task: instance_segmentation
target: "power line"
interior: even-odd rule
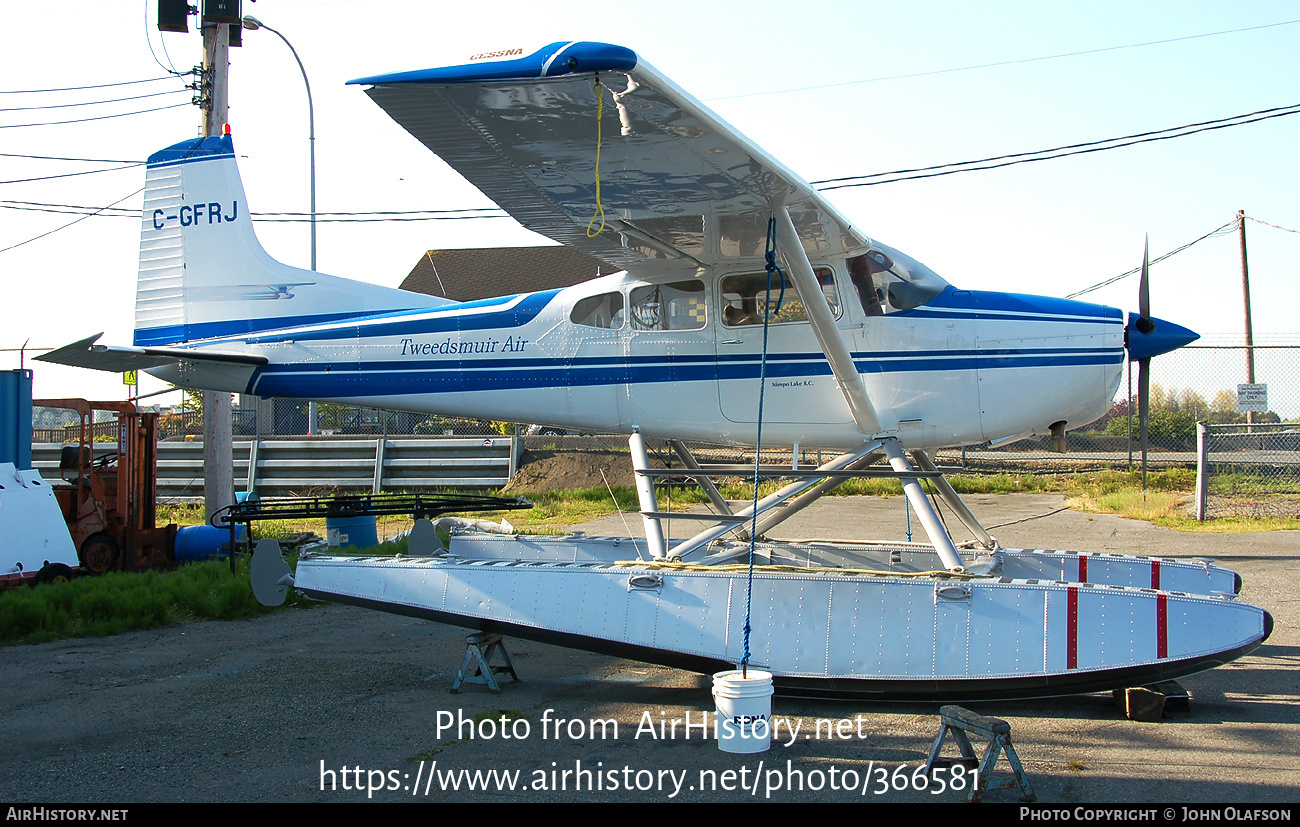
[[[500,219],[511,217],[503,212],[495,215],[430,215],[403,217],[364,217],[360,214],[354,217],[320,218],[318,213],[317,221],[321,223],[356,223],[401,222],[443,220]],[[312,221],[310,217],[270,218],[254,214],[253,220],[260,223],[304,223]]]
[[[69,91],[77,91],[155,82],[173,80],[175,76],[168,75],[160,77],[118,82],[81,86],[40,89],[10,90],[0,90],[0,94],[24,94],[55,93]]]
[[[980,159],[884,172],[819,180],[809,182],[820,191],[867,186],[999,168],[1024,163],[1067,157],[1191,135],[1300,113],[1300,103],[1123,136],[1067,145],[1041,150],[992,156]],[[497,208],[468,208],[450,210],[316,212],[317,219],[324,222],[359,223],[386,221],[458,220],[474,218],[500,218],[506,215]],[[19,209],[45,208],[50,212],[90,211],[98,215],[103,209],[77,205],[55,204],[40,204],[36,202],[0,202],[0,208]],[[294,212],[253,213],[257,221],[292,223],[310,220],[310,213]],[[1105,285],[1109,280],[1073,295],[1080,295]],[[99,159],[60,159],[93,162],[109,162]],[[11,155],[15,157],[41,158],[46,156]],[[57,178],[88,173],[47,176]],[[122,162],[134,167],[140,162]],[[1137,270],[1115,277],[1115,281]],[[44,180],[34,177],[23,181]]]
[[[98,212],[88,213],[68,223],[54,229],[5,248],[0,249],[0,254],[22,246],[53,234],[72,226],[98,213]],[[141,187],[133,192],[115,201],[100,210],[102,211],[114,207],[118,204],[142,192],[145,187]]]
[[[34,127],[71,124],[144,114],[193,105],[191,101],[160,107],[143,110],[70,120],[21,124],[10,124],[0,125],[0,129],[9,128]]]
[[[485,208],[439,209],[396,211],[316,211],[316,216],[382,216],[386,215],[399,216],[409,216],[423,214],[478,213],[492,212],[504,215],[504,211],[497,207]],[[311,213],[295,211],[275,211],[273,212],[256,212],[252,215],[261,216],[310,216]]]
[[[39,202],[0,201],[0,209],[8,209],[39,212],[88,216],[93,215],[101,215],[105,217],[138,217],[139,211],[131,208],[107,207],[99,208],[77,205],[44,204]]]
[[[316,212],[318,220],[329,222],[375,221],[452,220],[509,217],[501,208],[466,208],[461,209],[396,211]],[[101,214],[111,217],[138,217],[138,210],[131,208],[110,208],[81,205],[12,200],[0,200],[0,209],[10,209],[78,215]],[[254,220],[266,222],[298,222],[310,220],[310,212],[252,212]]]
[[[11,153],[0,153],[0,157],[7,157],[31,159],[67,161],[97,163],[131,164],[135,166],[144,162],[134,160],[81,158]]]
[[[821,191],[875,185],[942,176],[964,172],[977,171],[1110,150],[1140,144],[1188,136],[1202,132],[1233,127],[1300,113],[1300,103],[1236,115],[1230,117],[1123,136],[1029,152],[1017,153],[964,162],[955,162],[926,167],[822,180],[810,182]],[[865,180],[879,177],[884,180]]]
[[[1291,229],[1280,225],[1271,223],[1251,216],[1244,216],[1248,219],[1257,223],[1273,228],[1286,231],[1288,232],[1300,234],[1300,230]]]
[[[5,180],[0,180],[0,184],[8,184],[23,183],[87,175],[118,171],[132,168],[142,165],[139,163],[131,163],[126,165],[105,169],[91,170],[19,179]]]
[[[1073,144],[1037,151],[1006,154],[968,161],[956,162],[861,175],[811,181],[812,185],[835,184],[863,179],[900,175],[956,167],[961,167],[1001,160],[1018,158],[1094,146],[1119,141],[1163,134],[1196,127],[1230,122],[1256,115],[1297,109],[1300,104],[1296,104],[1216,119],[1118,137]]]
[[[144,29],[144,33],[149,50],[156,64],[165,71],[177,76],[181,75],[171,63],[170,56],[166,54],[165,42],[160,33],[160,45],[162,45],[164,53],[168,60],[168,65],[164,65],[158,58],[154,50],[151,37],[150,18],[148,4],[147,0],[143,5]]]
[[[1300,19],[1262,25],[1138,43],[1107,47],[1043,56],[995,62],[959,67],[855,80],[776,90],[762,91],[709,98],[708,101],[728,100],[776,94],[781,94],[920,77],[1058,59],[1130,49],[1251,31],[1300,23]]]
[[[183,88],[120,98],[59,104],[20,107],[0,108],[0,112],[25,111],[68,108],[83,106],[90,106],[136,100],[166,95],[170,95],[189,91]]]
[[[1194,240],[1149,261],[1149,265],[1154,265],[1179,253],[1206,239],[1231,232],[1238,226],[1236,218],[1222,225]],[[1140,272],[1142,268],[1138,266],[1128,271],[1068,295],[1064,298],[1072,299],[1109,285]]]

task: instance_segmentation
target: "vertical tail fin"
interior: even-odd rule
[[[142,223],[134,341],[136,346],[157,346],[225,337],[388,311],[438,306],[447,300],[330,276],[281,264],[266,253],[256,237],[229,135],[187,140],[157,152],[148,159]]]

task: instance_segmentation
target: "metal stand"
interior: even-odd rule
[[[967,803],[979,803],[987,791],[1020,788],[1025,802],[1036,802],[1036,797],[1011,742],[1009,723],[1003,720],[980,715],[959,706],[950,705],[941,707],[941,727],[929,754],[925,767],[926,775],[932,775],[940,756],[945,736],[951,731],[962,757],[951,762],[962,764],[969,769],[977,769],[978,776],[967,797]],[[990,784],[990,778],[1001,752],[1005,752],[1015,778]],[[968,732],[986,740],[987,744],[982,760],[977,756],[967,735]]]
[[[450,692],[457,695],[465,683],[486,685],[493,694],[499,694],[501,690],[495,678],[499,674],[507,674],[516,682],[520,682],[509,655],[505,648],[502,635],[484,632],[470,635],[466,638],[467,652]],[[498,654],[504,663],[492,664],[492,657]]]

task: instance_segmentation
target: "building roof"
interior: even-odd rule
[[[617,272],[617,268],[576,249],[562,246],[433,250],[426,252],[400,285],[400,289],[465,301],[571,286],[593,278]]]

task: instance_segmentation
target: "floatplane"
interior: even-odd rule
[[[1079,693],[1152,683],[1218,666],[1256,648],[1272,630],[1269,613],[1237,599],[1241,578],[1210,561],[1002,548],[947,483],[930,458],[937,448],[1003,442],[1085,424],[1108,410],[1127,359],[1145,361],[1196,338],[1185,328],[1150,316],[1144,296],[1139,315],[1073,300],[958,289],[918,261],[865,235],[818,192],[625,47],[576,41],[458,66],[356,79],[389,115],[526,227],[623,268],[623,272],[562,289],[460,303],[294,268],[271,259],[256,239],[229,134],[175,143],[148,159],[133,346],[103,345],[95,335],[42,357],[49,361],[113,371],[139,368],[178,386],[627,433],[647,537],[640,539],[459,533],[432,554],[389,558],[320,554],[300,559],[292,585],[315,597],[705,672],[731,668],[743,657],[747,561],[753,537],[751,665],[773,672],[779,691],[815,696],[949,700]],[[889,474],[900,480],[930,542],[769,542],[768,532],[847,478]],[[814,445],[843,452],[814,470],[780,472],[794,482],[744,508],[723,499],[686,440],[755,447],[764,446]],[[645,440],[664,439],[713,502],[704,522],[686,539],[667,536]],[[957,543],[921,484],[925,479],[973,539]]]

